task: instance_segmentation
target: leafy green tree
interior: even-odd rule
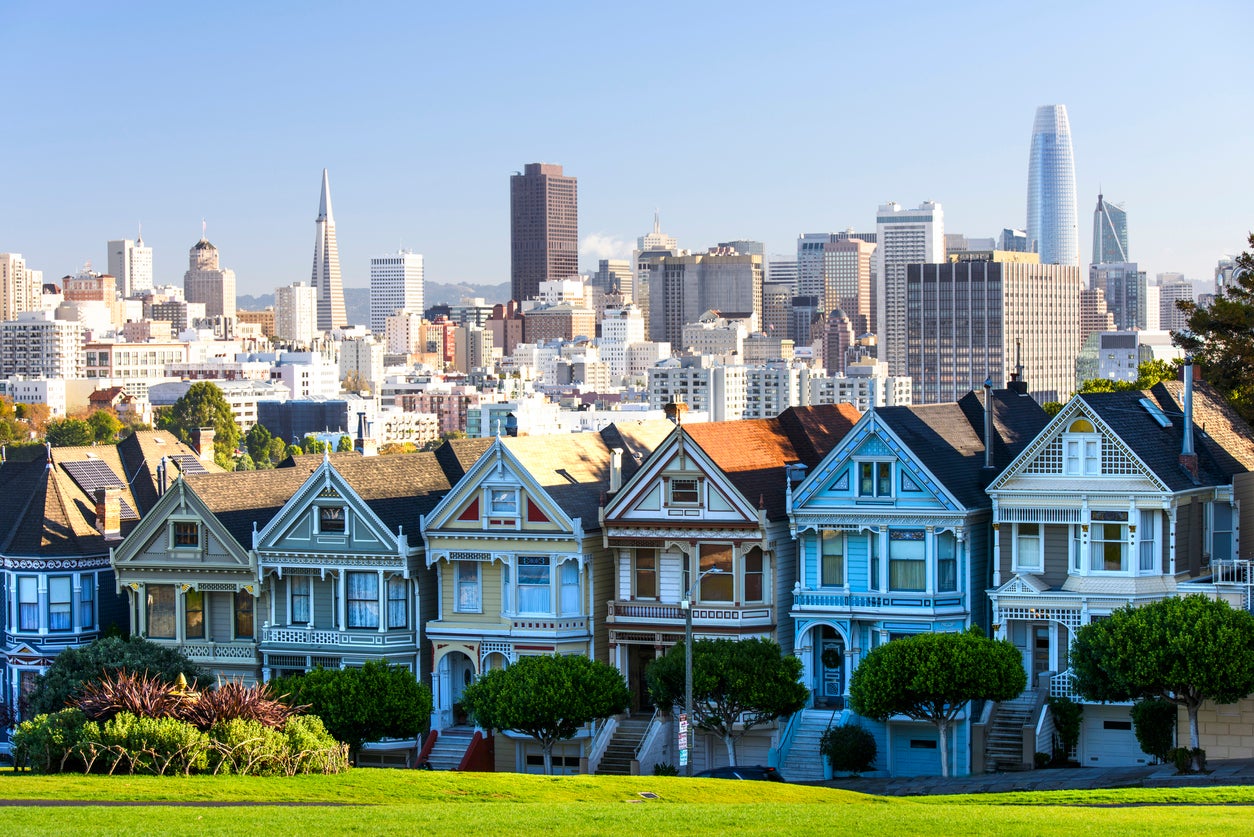
[[[222,392],[215,384],[209,381],[201,381],[192,384],[187,393],[162,414],[159,427],[174,433],[183,443],[192,444],[193,433],[197,428],[211,427],[215,430],[214,449],[214,458],[218,465],[229,470],[232,466],[234,452],[240,441],[240,431],[234,420],[231,409]]]
[[[903,714],[915,720],[929,722],[937,726],[942,775],[949,776],[948,734],[958,714],[972,700],[1009,700],[1020,694],[1027,683],[1020,652],[1009,641],[988,639],[974,626],[966,632],[920,634],[891,641],[872,650],[854,670],[850,683],[850,706],[859,715],[883,722],[893,715]]]
[[[253,425],[243,437],[242,442],[244,448],[256,463],[268,457],[271,441],[275,438],[264,425],[258,423]]]
[[[102,444],[115,444],[119,433],[123,428],[122,422],[110,411],[101,409],[94,412],[88,417],[87,422],[90,425],[95,442]]]
[[[1042,404],[1042,408],[1047,415],[1051,418],[1059,413],[1064,405],[1060,402],[1054,401],[1049,401]]]
[[[18,420],[18,414],[12,401],[7,398],[0,398],[0,443],[6,443],[14,441],[29,441],[28,429]]]
[[[51,416],[49,404],[39,403],[20,403],[13,405],[15,417],[28,425],[31,430],[38,434],[42,434],[44,426]],[[0,422],[3,422],[4,409],[0,403]]]
[[[250,471],[257,470],[256,464],[252,458],[248,453],[244,453],[236,462],[234,470],[237,471]]]
[[[1138,377],[1134,382],[1115,381],[1101,378],[1089,379],[1083,382],[1078,392],[1082,393],[1097,393],[1140,390],[1148,390],[1161,381],[1177,379],[1180,369],[1176,364],[1158,359],[1142,362],[1138,367]]]
[[[479,726],[491,730],[514,730],[534,737],[542,746],[545,774],[552,774],[552,748],[557,742],[569,739],[586,723],[625,711],[630,703],[630,693],[620,673],[610,665],[579,655],[524,656],[507,668],[490,671],[465,688],[461,703]]]
[[[305,437],[302,441],[303,454],[314,454],[327,452],[328,448],[327,444],[318,439],[311,435]]]
[[[345,435],[340,437],[340,438],[336,446],[336,452],[352,452],[354,449],[353,441],[349,436]]]
[[[1135,608],[1128,606],[1077,630],[1069,658],[1078,693],[1092,701],[1123,701],[1158,698],[1187,709],[1191,749],[1199,749],[1198,710],[1206,700],[1228,705],[1254,693],[1254,615],[1196,593],[1186,597],[1171,597]]]
[[[1176,704],[1156,698],[1137,701],[1132,707],[1131,712],[1136,738],[1143,752],[1154,757],[1160,762],[1166,762],[1175,744],[1178,708]]]
[[[696,640],[693,645],[693,716],[690,723],[719,737],[725,743],[730,763],[736,765],[736,742],[753,727],[796,712],[805,705],[809,692],[799,681],[802,665],[797,657],[783,654],[777,643],[757,638],[744,640]],[[650,692],[657,705],[663,707],[682,706],[685,698],[685,647],[682,642],[651,663],[645,672]]]
[[[293,444],[285,446],[285,458],[294,458],[303,455],[304,451],[300,446]]]
[[[90,446],[95,439],[95,434],[91,425],[85,420],[67,417],[63,419],[48,421],[45,426],[45,440],[54,447]]]
[[[321,718],[328,732],[338,740],[347,743],[354,758],[363,744],[385,738],[411,738],[427,732],[432,705],[430,690],[406,668],[372,660],[361,667],[338,670],[317,669],[302,675],[275,679],[271,683],[271,691],[293,706],[309,705],[308,712]]]
[[[171,648],[137,637],[126,639],[114,636],[98,639],[87,645],[61,651],[43,675],[39,677],[35,688],[27,700],[26,716],[56,712],[64,708],[68,702],[82,696],[84,683],[98,680],[105,675],[115,675],[120,672],[146,673],[172,685],[182,673],[190,684],[204,675],[188,658]]]
[[[1189,316],[1185,331],[1172,332],[1173,342],[1191,355],[1200,366],[1205,380],[1217,389],[1247,421],[1254,421],[1254,255],[1247,251],[1236,258],[1234,278],[1208,307],[1202,307],[1189,300],[1177,302],[1177,307]],[[1254,232],[1248,238],[1249,245],[1254,249]]]

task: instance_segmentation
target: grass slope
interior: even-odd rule
[[[0,817],[14,832],[40,834],[248,834],[361,834],[414,833],[417,828],[439,833],[518,835],[649,834],[938,834],[1007,835],[1084,832],[1086,837],[1183,831],[1194,834],[1245,832],[1250,822],[1254,788],[1104,791],[892,799],[832,789],[794,785],[653,777],[548,777],[505,774],[467,774],[357,769],[343,776],[279,778],[227,777],[164,778],[0,775],[0,800],[46,800],[54,806],[2,807]],[[175,807],[160,804],[172,802],[266,802],[260,807]],[[92,800],[103,805],[60,807],[57,801]],[[284,803],[340,803],[335,807],[286,807]],[[1148,805],[1156,807],[1086,807],[1093,805]],[[657,793],[658,800],[642,799],[639,792]],[[133,808],[125,802],[157,803]]]

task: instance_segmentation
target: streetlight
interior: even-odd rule
[[[685,714],[687,727],[684,731],[684,749],[687,755],[686,764],[686,776],[693,777],[693,762],[690,745],[692,739],[693,707],[693,630],[692,599],[694,591],[699,587],[701,581],[706,575],[723,573],[722,568],[713,567],[701,573],[686,592],[681,604],[685,612]]]

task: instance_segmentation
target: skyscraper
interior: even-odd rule
[[[1048,105],[1037,108],[1033,129],[1029,161],[1027,212],[1027,235],[1030,242],[1034,242],[1042,264],[1078,265],[1077,196],[1069,121],[1065,105]]]
[[[538,293],[541,281],[561,279],[578,274],[577,178],[563,175],[562,165],[533,163],[524,165],[524,173],[511,175],[511,297],[519,301],[530,299]]]
[[[320,331],[328,331],[347,324],[335,228],[329,191],[328,171],[324,168],[322,182],[319,214],[316,221],[316,236],[311,283],[318,291],[318,309],[317,326]]]
[[[277,288],[275,294],[275,339],[283,341],[287,341],[305,346],[309,346],[317,334],[317,290],[298,281],[292,285]]]
[[[236,309],[236,278],[233,270],[220,268],[218,250],[204,236],[202,231],[202,238],[189,249],[189,268],[184,277],[184,295],[187,302],[205,304],[205,317],[221,317],[234,318]]]
[[[1099,193],[1097,204],[1094,214],[1093,233],[1093,244],[1091,264],[1128,263],[1127,213],[1121,206],[1105,201],[1103,195]]]
[[[1091,264],[1089,287],[1102,290],[1109,312],[1114,316],[1115,330],[1126,331],[1147,328],[1146,295],[1147,280],[1145,272],[1139,270],[1137,263],[1113,262]]]
[[[136,241],[126,240],[113,240],[108,242],[108,273],[116,277],[123,296],[128,298],[153,288],[153,275],[152,248],[144,246],[141,232]]]
[[[41,304],[42,282],[42,271],[30,270],[21,254],[13,253],[0,253],[0,321],[14,320],[22,312],[39,310]]]
[[[875,317],[870,329],[878,335],[880,358],[888,363],[891,376],[905,376],[904,337],[906,264],[939,263],[945,260],[943,208],[939,203],[928,201],[909,211],[894,201],[880,206],[877,212],[877,222],[875,262],[877,279]]]
[[[370,258],[370,329],[380,340],[386,332],[386,318],[400,311],[421,314],[424,309],[424,264],[422,255],[405,250],[393,254]]]

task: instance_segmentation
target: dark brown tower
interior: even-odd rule
[[[562,165],[535,163],[524,166],[524,173],[511,175],[511,297],[520,302],[538,295],[540,282],[577,275],[578,269],[577,178],[563,175]]]

